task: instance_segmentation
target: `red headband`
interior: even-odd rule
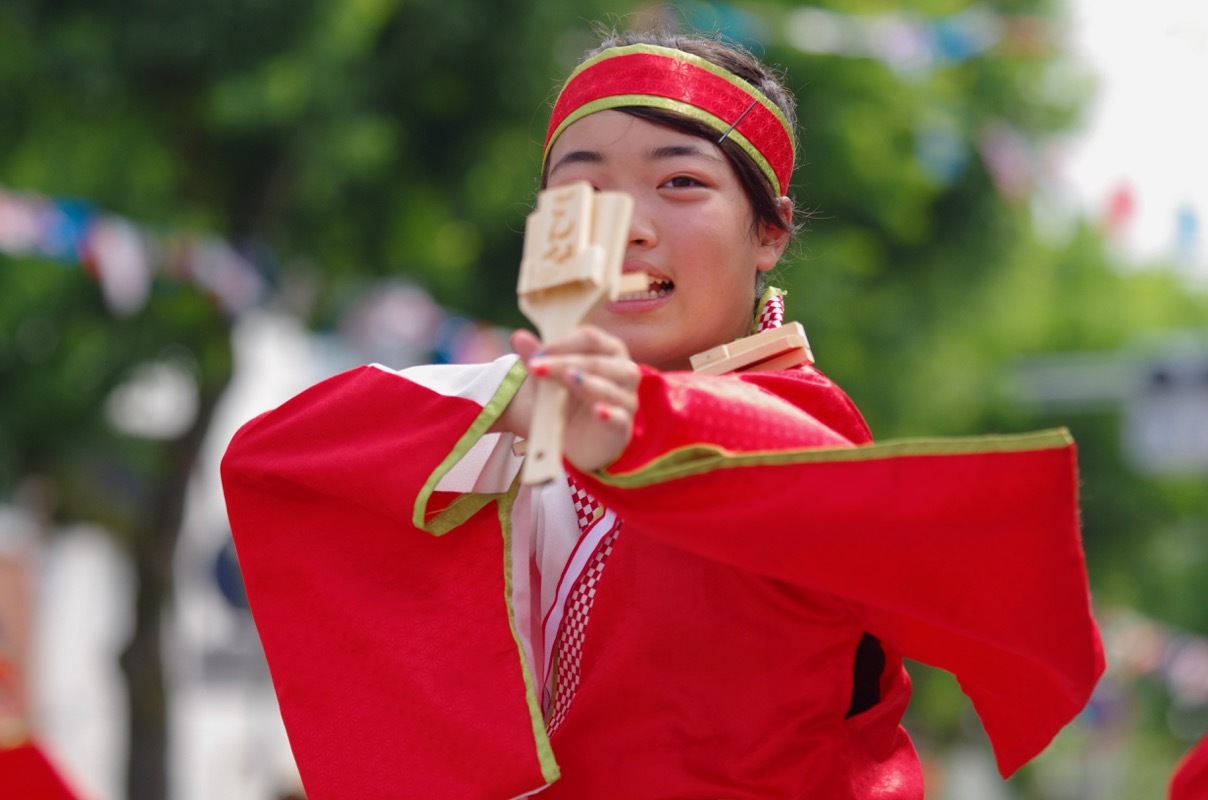
[[[575,121],[597,111],[635,106],[661,108],[704,122],[720,132],[720,140],[729,137],[742,148],[766,176],[779,195],[785,195],[793,168],[795,147],[791,126],[779,108],[747,81],[708,60],[676,49],[644,44],[608,49],[581,64],[569,77],[554,106],[545,143],[545,158],[559,135]]]

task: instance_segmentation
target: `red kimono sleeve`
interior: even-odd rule
[[[245,425],[231,441],[221,466],[229,517],[248,595],[303,783],[310,800],[398,798],[508,798],[535,790],[557,777],[530,675],[517,642],[508,604],[507,495],[462,495],[437,501],[436,482],[488,427],[523,377],[505,364],[484,377],[471,371],[428,372],[437,388],[379,368],[365,367],[331,378]]]
[[[1092,615],[1079,530],[1075,449],[1064,430],[1027,435],[859,444],[864,427],[842,393],[811,369],[718,377],[644,372],[633,440],[618,461],[605,470],[581,477],[588,489],[626,520],[627,533],[653,537],[735,567],[844,598],[867,611],[866,628],[900,653],[954,673],[983,721],[1002,773],[1007,776],[1047,746],[1052,737],[1082,709],[1104,667],[1102,643]]]

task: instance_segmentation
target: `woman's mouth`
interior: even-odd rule
[[[645,291],[626,293],[618,296],[618,302],[646,300],[651,300],[666,296],[674,289],[674,283],[669,280],[652,280]]]

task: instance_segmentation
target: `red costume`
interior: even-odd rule
[[[523,379],[522,366],[508,359],[475,367],[360,368],[327,380],[244,426],[222,463],[227,502],[247,587],[304,783],[312,800],[343,797],[510,798],[537,792],[549,798],[922,798],[919,762],[899,722],[910,694],[902,655],[953,671],[981,717],[1005,776],[1032,757],[1082,708],[1103,668],[1102,648],[1090,610],[1078,529],[1074,448],[1065,433],[871,444],[864,423],[846,396],[813,368],[719,376],[644,371],[633,439],[619,460],[603,472],[572,477],[608,510],[581,493],[578,513],[566,485],[517,488],[509,437],[485,433]]]
[[[1208,800],[1208,735],[1202,739],[1180,759],[1173,774],[1169,788],[1169,800]]]
[[[77,800],[77,796],[67,784],[39,746],[30,740],[26,739],[14,744],[0,742],[0,797],[24,800]]]
[[[850,399],[811,367],[720,376],[643,370],[632,440],[609,469],[538,487],[519,486],[511,435],[487,434],[525,377],[514,358],[473,367],[361,368],[327,380],[242,428],[222,462],[226,498],[245,580],[304,784],[311,800],[402,798],[497,800],[532,795],[579,800],[727,798],[921,799],[922,771],[900,720],[910,695],[903,655],[951,670],[975,704],[1006,775],[1034,756],[1082,708],[1103,668],[1102,646],[1091,615],[1078,528],[1075,454],[1066,433],[875,445]],[[743,149],[779,197],[792,174],[793,129],[779,107],[745,80],[698,56],[665,47],[637,45],[604,50],[575,69],[555,106],[545,149],[576,120],[599,110],[643,106],[691,117]]]

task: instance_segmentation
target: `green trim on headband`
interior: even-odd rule
[[[787,133],[795,160],[797,145],[795,132],[780,108],[757,87],[749,81],[703,57],[679,49],[650,44],[635,44],[621,47],[610,48],[585,61],[571,73],[564,85],[567,85],[580,73],[600,62],[616,57],[631,54],[646,54],[662,56],[686,62],[724,79],[741,89],[762,105],[778,119]]]
[[[720,134],[728,133],[727,138],[738,144],[764,174],[780,196],[785,194],[786,189],[780,185],[780,180],[770,163],[753,143],[722,119],[694,105],[681,101],[654,95],[630,94],[626,95],[613,95],[595,100],[582,105],[572,112],[561,122],[552,135],[543,158],[543,170],[554,143],[568,126],[593,113],[625,107],[651,107],[673,112],[694,119],[711,127]]]

